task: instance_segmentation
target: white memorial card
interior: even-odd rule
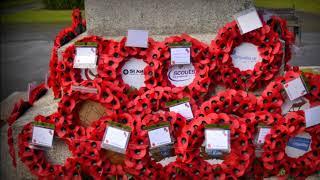
[[[121,70],[122,73],[121,74],[123,81],[130,86],[135,88],[138,89],[142,87],[145,87],[145,77],[144,70],[147,65],[148,64],[141,59],[131,58],[123,65],[123,66]]]
[[[320,124],[320,106],[318,106],[308,109],[304,110],[305,114],[306,127],[310,127],[315,125]]]
[[[41,146],[48,147],[52,147],[53,138],[54,134],[54,130],[52,129],[39,126],[33,126],[32,136],[32,140],[31,144]]]
[[[171,83],[173,85],[177,87],[183,87],[187,86],[191,84],[195,78],[196,71],[194,66],[192,65],[194,64],[190,64],[186,65],[173,65],[169,67],[167,75],[169,80]]]
[[[159,146],[168,144],[172,143],[171,137],[170,134],[169,127],[163,127],[161,128],[160,128],[148,131],[149,140],[150,142],[151,148],[154,148]]]
[[[260,130],[259,131],[257,139],[257,144],[263,144],[265,141],[266,134],[267,136],[270,132],[271,128],[266,127],[262,127],[258,129]]]
[[[234,17],[237,23],[240,30],[241,34],[244,34],[248,32],[252,31],[261,27],[262,27],[262,23],[260,18],[255,8],[251,8],[236,14]]]
[[[232,54],[231,56],[233,65],[238,68],[241,70],[239,71],[253,70],[257,62],[261,62],[262,60],[261,55],[260,57],[259,52],[257,46],[251,43],[243,42],[245,43],[242,43],[234,49]]]
[[[128,30],[127,35],[127,37],[126,46],[131,47],[136,47],[147,48],[148,46],[148,31],[142,30]]]
[[[301,78],[302,77],[299,77],[295,79],[285,84],[284,83],[284,88],[290,100],[292,101],[302,96],[303,96],[308,93],[304,83]]]
[[[105,145],[109,146],[108,145],[125,150],[126,150],[127,146],[130,136],[130,132],[125,131],[121,129],[110,126],[109,125],[106,129],[104,138],[102,143],[102,147],[105,148]]]
[[[179,47],[175,48],[170,48],[171,56],[171,63],[172,65],[179,64],[190,64],[190,47]]]
[[[222,129],[205,129],[205,147],[206,149],[225,150],[229,150],[230,148],[230,130]]]
[[[188,120],[190,120],[194,118],[191,107],[189,102],[184,102],[186,103],[179,104],[168,108],[172,112],[178,113]]]
[[[76,47],[76,53],[73,67],[76,68],[84,69],[85,68],[95,68],[97,63],[97,60],[96,47]]]

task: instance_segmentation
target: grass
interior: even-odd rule
[[[40,9],[38,10],[28,10],[12,14],[1,15],[1,23],[3,24],[7,24],[7,23],[11,24],[18,23],[66,23],[71,22],[71,18],[72,10],[50,10]]]
[[[259,7],[270,8],[293,8],[293,4],[294,5],[296,10],[310,13],[319,14],[320,14],[320,0],[254,0],[254,2],[255,6]]]
[[[20,6],[33,3],[40,1],[41,0],[2,0],[0,4],[0,9],[4,9],[9,8]]]

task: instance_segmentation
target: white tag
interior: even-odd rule
[[[192,83],[195,77],[195,74],[196,72],[194,67],[193,64],[190,64],[186,65],[174,65],[169,67],[168,73],[167,75],[171,84],[172,84],[177,87],[183,87],[187,86]]]
[[[207,149],[224,150],[229,150],[230,148],[230,140],[229,142],[230,136],[230,130],[220,129],[205,129],[205,148]]]
[[[125,131],[114,127],[108,126],[106,129],[104,138],[103,139],[101,146],[104,148],[108,145],[125,150],[126,150],[127,146],[130,136],[130,132]]]
[[[241,70],[239,71],[253,70],[257,62],[261,62],[262,60],[262,59],[257,48],[254,44],[245,42],[234,48],[233,52],[231,56],[233,65],[238,68]]]
[[[188,120],[190,120],[194,118],[189,102],[185,102],[187,103],[183,103],[175,106],[169,107],[169,110],[172,112],[178,113]]]
[[[45,128],[46,127],[33,126],[32,140],[32,144],[35,145],[43,146],[48,147],[52,147],[53,138],[54,134],[54,130],[53,129]]]
[[[126,46],[132,47],[136,47],[147,48],[148,46],[148,31],[142,30],[128,30],[127,35],[127,36]]]
[[[45,75],[45,86],[48,90],[49,87],[48,84],[49,76],[47,72]]]
[[[163,128],[156,129],[149,131],[148,132],[149,139],[151,147],[152,148],[154,148],[163,145],[170,144],[172,142],[169,129],[168,127],[161,127]]]
[[[80,69],[87,68],[94,68],[96,67],[97,59],[96,51],[96,47],[76,47],[76,54],[75,56],[73,68],[82,68]]]
[[[182,48],[170,48],[171,56],[171,63],[172,65],[179,64],[190,64],[190,48],[188,47],[184,47]]]
[[[81,69],[81,78],[84,80],[93,80],[98,76],[97,69],[95,68],[91,68],[93,69]]]
[[[294,137],[290,138],[285,148],[285,151],[288,156],[292,158],[297,158],[303,155],[307,152],[310,151],[311,143],[311,137],[309,133],[301,133]]]
[[[36,88],[37,86],[37,82],[33,81],[34,82],[28,83],[27,96],[28,101],[30,101],[31,95],[32,90]]]
[[[315,125],[320,124],[320,106],[318,106],[308,109],[304,110],[305,114],[306,127],[310,127]]]
[[[265,142],[265,138],[267,134],[269,134],[271,129],[270,128],[262,127],[258,129],[260,130],[259,131],[257,140],[257,144],[263,144]]]
[[[96,88],[88,87],[81,86],[71,85],[71,90],[74,91],[78,91],[84,93],[90,93],[97,94],[98,92],[98,90]]]
[[[145,87],[145,77],[144,70],[147,65],[142,59],[130,58],[123,66],[121,70],[122,74],[121,73],[124,83],[128,84],[128,85],[138,89],[142,87]]]
[[[298,98],[307,94],[307,90],[301,78],[302,77],[299,77],[295,79],[285,84],[284,83],[284,88],[290,100],[292,101]]]
[[[234,17],[239,27],[241,34],[244,34],[248,32],[252,31],[261,27],[262,27],[262,23],[257,12],[255,8],[251,8],[236,14]]]

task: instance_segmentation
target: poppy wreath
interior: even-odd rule
[[[243,176],[248,169],[249,169],[252,162],[252,155],[254,152],[253,147],[250,141],[249,142],[251,136],[250,131],[248,131],[245,123],[241,121],[239,117],[232,115],[228,115],[224,113],[210,113],[204,117],[199,117],[190,122],[190,124],[186,125],[183,129],[182,135],[178,139],[178,143],[179,148],[183,154],[182,162],[187,163],[197,158],[205,164],[198,174],[203,178],[208,176],[208,179],[218,178],[225,179],[229,178],[233,179],[237,179]],[[230,136],[231,150],[229,154],[224,157],[224,161],[220,164],[213,164],[206,162],[200,154],[200,149],[203,143],[204,139],[204,126],[207,124],[228,125],[230,128]]]
[[[141,170],[137,170],[142,165],[137,162],[129,161],[134,155],[131,154],[135,151],[134,146],[130,146],[130,143],[135,140],[137,134],[131,133],[129,142],[125,156],[125,161],[121,164],[113,164],[107,155],[105,150],[101,148],[101,142],[103,138],[104,134],[109,122],[112,121],[120,123],[130,127],[133,129],[135,123],[135,119],[131,115],[127,113],[114,113],[102,117],[98,120],[92,123],[86,130],[86,135],[80,139],[75,139],[70,145],[71,150],[74,156],[80,159],[82,168],[86,174],[90,175],[93,179],[104,179],[107,177],[119,176],[123,177],[128,178],[129,174],[132,176],[138,175]],[[128,167],[127,163],[133,166]]]
[[[253,153],[252,142],[252,136],[250,126],[245,126],[246,122],[242,121],[242,117],[247,113],[254,113],[257,108],[257,99],[255,95],[240,90],[236,91],[231,89],[232,90],[228,90],[220,92],[203,103],[199,108],[196,113],[197,118],[188,125],[183,129],[182,136],[178,138],[179,147],[184,147],[179,149],[183,155],[183,162],[187,162],[198,156],[200,147],[203,141],[204,133],[203,135],[203,127],[204,123],[211,124],[206,121],[198,120],[202,118],[207,118],[213,114],[218,115],[218,120],[212,120],[212,123],[219,124],[231,124],[231,130],[233,126],[236,130],[238,127],[237,133],[235,135],[241,138],[234,140],[232,147],[230,148],[236,148],[231,152],[240,152],[245,154],[249,154],[251,157],[244,162],[241,162],[241,168],[245,169],[242,171],[235,170],[236,172],[241,174],[241,176],[247,171],[249,170],[249,166],[252,162],[253,159],[251,155]],[[209,175],[213,172],[211,168],[205,168],[199,173],[200,177]],[[237,150],[236,142],[241,142],[246,142],[242,145],[249,146],[243,151]],[[239,177],[238,175],[232,174],[224,174],[224,172],[219,170],[219,173],[213,173],[223,175],[219,177]],[[232,160],[233,154],[231,154],[226,158],[230,157],[230,162],[225,160],[224,162],[233,164]],[[208,167],[213,167],[206,162],[202,162],[207,164]],[[198,130],[201,125],[202,130],[198,132]],[[234,139],[231,132],[231,140]],[[243,137],[243,135],[239,136],[240,133],[245,134]],[[232,116],[226,115],[228,114],[232,114]],[[232,130],[233,134],[235,130]]]
[[[148,39],[148,48],[127,47],[126,45],[127,38],[125,37],[119,42],[110,40],[98,63],[98,73],[103,79],[111,82],[116,80],[120,82],[120,85],[125,87],[125,92],[130,95],[141,94],[147,90],[152,88],[158,85],[162,81],[161,77],[160,64],[159,59],[161,56],[160,50],[159,43],[155,41],[151,38]],[[133,88],[123,82],[122,77],[122,67],[130,58],[134,58],[141,59],[146,63],[146,67],[144,69],[145,81],[145,86],[138,89]]]
[[[316,74],[308,73],[304,73],[300,71],[297,67],[294,67],[290,69],[282,76],[277,77],[273,82],[269,83],[258,99],[258,103],[260,110],[266,110],[270,112],[278,113],[282,113],[281,107],[285,100],[284,90],[283,83],[287,83],[296,78],[297,78],[302,75],[304,77],[304,81],[308,84],[309,88],[309,92],[303,97],[306,97],[309,101],[311,106],[313,106],[319,104],[320,98],[320,75]]]
[[[21,99],[15,104],[11,113],[7,121],[8,123],[8,128],[7,135],[8,139],[9,153],[12,159],[12,164],[13,162],[14,167],[16,167],[16,159],[13,139],[12,128],[13,123],[20,117],[39,99],[47,92],[47,87],[46,89],[44,82],[33,89],[30,94],[29,99],[28,101],[23,101],[25,100]]]
[[[211,88],[209,88],[213,79],[210,79],[208,75],[209,69],[210,61],[208,57],[208,46],[205,44],[186,34],[182,34],[181,36],[175,36],[167,37],[161,44],[162,53],[164,56],[160,59],[162,68],[162,73],[164,77],[164,81],[162,82],[162,86],[166,86],[171,87],[173,92],[177,93],[182,92],[189,94],[195,101],[202,100]],[[171,65],[171,61],[170,44],[175,43],[191,43],[190,51],[191,59],[191,63],[194,67],[195,75],[194,79],[189,85],[181,87],[180,86],[176,86],[170,82],[168,75]],[[179,66],[178,64],[174,66]]]
[[[316,125],[311,127],[306,128],[305,119],[303,111],[299,111],[295,112],[291,112],[286,115],[283,121],[279,122],[277,125],[273,126],[269,134],[266,136],[265,141],[263,148],[262,160],[264,169],[264,176],[276,176],[288,178],[291,176],[298,178],[305,178],[310,175],[311,175],[320,170],[320,125]],[[291,138],[302,132],[306,132],[310,134],[311,138],[311,150],[303,155],[297,158],[292,158],[288,156],[285,152],[285,148],[288,141]]]
[[[56,67],[56,73],[52,73],[52,76],[55,75],[55,79],[58,83],[60,87],[63,91],[63,93],[68,92],[71,90],[71,85],[78,85],[81,83],[87,83],[83,81],[90,81],[94,80],[90,78],[85,78],[81,76],[82,69],[73,68],[75,55],[76,48],[75,45],[71,45],[64,51],[62,56],[62,60],[59,60]],[[97,55],[101,54],[103,50],[105,42],[102,38],[95,36],[90,36],[82,39],[77,42],[93,42],[97,43]],[[57,91],[58,86],[57,88],[53,88],[53,91]],[[55,92],[56,94],[59,92]]]
[[[72,131],[76,128],[82,129],[79,115],[77,105],[84,101],[88,100],[100,103],[105,109],[106,115],[110,114],[114,112],[120,113],[126,109],[126,104],[128,100],[126,96],[122,93],[122,89],[107,82],[103,82],[99,81],[100,79],[93,80],[95,81],[84,84],[88,87],[92,87],[97,88],[98,92],[97,94],[89,93],[73,92],[70,94],[66,94],[63,96],[58,104],[58,112],[59,116],[55,120],[57,135],[61,138],[68,137],[68,132]],[[81,130],[82,133],[85,130]]]
[[[134,146],[141,151],[144,152],[139,154],[134,155],[147,164],[156,164],[150,168],[145,168],[145,172],[142,172],[141,176],[145,177],[147,176],[155,180],[159,176],[163,178],[168,177],[168,172],[172,172],[172,168],[177,167],[177,168],[181,166],[186,167],[186,165],[180,165],[182,164],[179,160],[180,155],[175,153],[178,148],[179,148],[176,143],[176,138],[180,136],[182,128],[186,125],[187,122],[186,119],[179,114],[172,112],[161,112],[153,114],[148,114],[143,118],[141,122],[136,124],[136,131],[139,137],[135,139],[137,141],[132,141],[130,146]],[[156,125],[164,122],[169,122],[169,127],[170,135],[173,137],[174,141],[172,153],[173,154],[177,156],[177,160],[165,166],[164,167],[150,156],[149,153],[150,144],[148,136],[148,131],[144,128],[149,126]],[[134,166],[130,167],[134,169]],[[190,171],[184,171],[188,173]],[[192,167],[195,168],[197,167]]]
[[[284,40],[285,42],[285,63],[286,63],[291,59],[292,51],[292,46],[295,42],[295,36],[293,32],[289,31],[286,20],[281,18],[281,17],[276,16],[272,16],[266,23],[270,26],[273,31],[278,33],[280,38]]]
[[[211,60],[216,61],[215,64],[219,68],[211,68],[210,77],[218,80],[222,84],[229,88],[247,90],[255,90],[264,87],[264,85],[272,80],[278,73],[282,64],[283,53],[282,45],[280,41],[279,36],[269,25],[265,24],[260,28],[242,35],[241,35],[236,22],[232,21],[219,30],[217,36],[211,43],[209,50],[211,56]],[[231,55],[234,49],[244,42],[251,43],[255,45],[263,61],[256,63],[253,70],[239,71],[241,70],[233,65]]]
[[[33,124],[29,123],[24,126],[22,131],[18,137],[19,156],[22,162],[27,166],[31,173],[39,178],[54,179],[58,177],[70,179],[81,179],[80,177],[82,173],[80,167],[80,161],[76,158],[67,158],[64,165],[54,164],[49,163],[46,159],[45,153],[43,150],[35,149],[30,148],[30,142],[32,138],[32,130]],[[55,119],[51,118],[45,118],[40,116],[35,118],[36,121],[53,123]],[[66,143],[70,143],[71,139],[68,138],[64,140]]]
[[[59,81],[56,77],[57,71],[56,69],[58,64],[58,49],[69,42],[77,36],[82,33],[86,30],[86,23],[84,19],[82,19],[81,12],[79,9],[74,9],[72,15],[72,25],[61,30],[55,38],[53,47],[49,64],[49,75],[48,84],[53,90],[55,98],[56,97],[60,97],[61,95],[60,85]]]
[[[249,113],[244,114],[240,121],[244,122],[247,126],[247,130],[250,131],[251,137],[247,137],[253,142],[255,141],[255,135],[257,135],[258,131],[258,125],[266,126],[271,127],[275,126],[277,123],[283,121],[283,116],[280,114],[275,113],[271,113],[267,111],[259,111],[255,112]],[[254,176],[255,179],[263,179],[263,166],[261,158],[256,156],[255,157],[253,164],[248,172],[246,172],[246,177]]]

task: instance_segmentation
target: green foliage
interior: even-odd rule
[[[46,9],[70,9],[77,8],[84,9],[84,0],[42,0],[44,4]]]

